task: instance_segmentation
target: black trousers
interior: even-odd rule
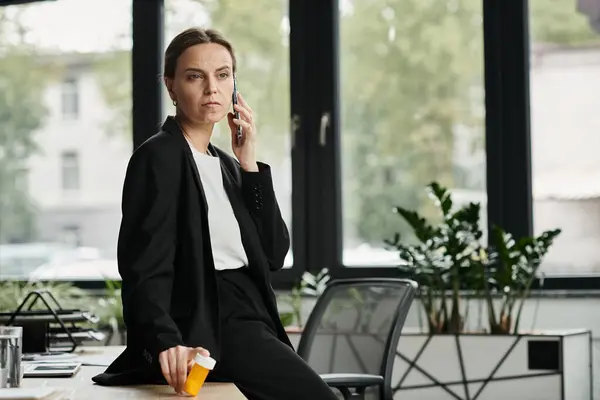
[[[337,396],[310,366],[288,346],[278,340],[274,324],[268,313],[264,300],[246,268],[217,272],[221,315],[221,357],[214,370],[209,376],[209,380],[233,382],[249,400],[337,400]]]

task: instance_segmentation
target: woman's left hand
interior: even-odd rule
[[[240,163],[242,169],[252,172],[258,171],[258,167],[256,161],[256,131],[253,111],[247,103],[242,95],[238,93],[238,104],[234,106],[234,110],[239,112],[240,116],[239,120],[235,118],[233,113],[228,113],[228,121],[231,132],[232,144],[232,149],[234,154]],[[237,139],[237,126],[242,126],[242,144],[238,146]]]

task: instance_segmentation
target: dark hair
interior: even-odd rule
[[[236,59],[232,45],[221,33],[213,29],[189,28],[174,37],[168,46],[165,52],[164,68],[163,77],[174,78],[178,59],[184,51],[193,46],[201,44],[212,43],[218,44],[226,48],[229,52],[232,58],[232,64],[233,72],[236,72]]]

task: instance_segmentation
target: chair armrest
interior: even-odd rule
[[[382,385],[384,381],[383,377],[379,375],[348,373],[334,373],[332,374],[320,374],[321,378],[329,385],[333,387],[347,387],[351,388],[366,387]]]
[[[343,395],[345,399],[357,398],[360,399],[364,398],[364,393],[368,387],[377,386],[382,386],[384,382],[384,377],[378,375],[351,373],[335,373],[331,374],[320,374],[321,377],[330,387],[338,389]],[[354,389],[354,394],[350,393],[350,389]]]

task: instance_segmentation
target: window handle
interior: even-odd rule
[[[326,145],[327,136],[327,128],[329,127],[330,123],[330,113],[328,112],[324,112],[321,117],[320,126],[319,143],[322,148]]]
[[[300,129],[301,123],[300,116],[296,114],[294,114],[291,119],[291,145],[293,149],[296,145],[296,141],[297,135]]]

